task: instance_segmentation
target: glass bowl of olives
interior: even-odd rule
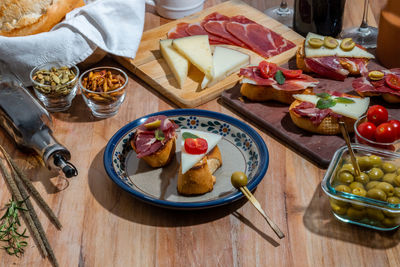
[[[387,231],[395,229],[400,226],[400,154],[384,150],[380,150],[363,145],[352,144],[361,173],[357,176],[351,161],[350,154],[347,147],[343,147],[336,151],[321,184],[323,190],[329,197],[330,206],[335,217],[341,221],[358,225],[374,229]]]

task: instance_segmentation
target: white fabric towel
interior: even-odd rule
[[[136,54],[141,38],[143,30],[145,7],[145,0],[98,0],[74,10],[67,14],[65,20],[57,25],[49,32],[29,36],[19,37],[6,37],[0,36],[0,71],[5,72],[2,74],[12,73],[16,75],[26,86],[30,85],[29,73],[34,67],[47,62],[59,62],[64,65],[69,66],[80,63],[88,57],[98,48],[112,54],[125,57],[134,58]]]

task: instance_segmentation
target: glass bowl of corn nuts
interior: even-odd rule
[[[125,98],[128,81],[128,77],[124,71],[118,68],[112,67],[97,67],[85,71],[81,76],[79,80],[79,86],[82,93],[82,97],[94,116],[100,118],[106,118],[115,115],[118,111]]]

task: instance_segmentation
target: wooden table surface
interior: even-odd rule
[[[35,206],[42,223],[61,266],[400,266],[399,231],[385,233],[345,224],[336,220],[331,213],[327,197],[321,190],[320,183],[325,172],[260,129],[256,129],[267,144],[270,155],[270,164],[266,175],[255,192],[256,197],[270,216],[286,234],[286,238],[278,240],[263,218],[250,203],[244,200],[222,207],[200,211],[175,211],[155,207],[137,200],[114,184],[106,174],[102,162],[104,149],[110,137],[120,128],[130,121],[147,114],[176,107],[133,75],[130,75],[127,98],[118,114],[112,118],[99,120],[91,116],[81,97],[77,95],[69,112],[52,114],[54,136],[72,152],[72,161],[79,170],[80,176],[67,180],[43,168],[36,157],[19,151],[8,137],[0,130],[0,141],[29,175],[35,185],[61,220],[63,227],[60,232],[51,224],[41,210]],[[31,236],[25,254],[20,258],[8,255],[0,249],[0,266],[50,266],[49,261],[41,257],[36,245]],[[360,24],[363,0],[347,0],[344,27]],[[253,124],[221,104],[219,100],[214,100],[198,108],[221,112],[243,120],[256,128]],[[156,27],[169,21],[156,15],[154,9],[146,8],[145,30]],[[371,24],[375,22],[385,1],[373,0],[370,5],[374,7],[369,17]],[[0,179],[0,206],[4,206],[11,197],[3,179]],[[278,3],[279,1],[248,0],[247,3],[261,10]],[[207,0],[206,7],[222,2],[217,0]]]

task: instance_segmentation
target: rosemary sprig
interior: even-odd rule
[[[3,247],[8,254],[17,256],[18,257],[24,253],[24,249],[28,243],[24,239],[29,238],[25,234],[27,229],[24,229],[22,233],[17,230],[21,225],[19,218],[19,211],[22,210],[24,211],[27,210],[22,207],[22,203],[26,200],[20,201],[14,201],[13,199],[6,205],[7,209],[3,216],[0,219],[1,222],[0,227],[0,241],[7,242],[7,245]]]

